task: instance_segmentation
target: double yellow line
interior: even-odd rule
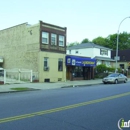
[[[88,105],[101,102],[114,99],[130,95],[130,92],[126,92],[128,93],[119,94],[117,95],[111,96],[104,98],[99,99],[85,102],[71,105],[66,106],[52,109],[48,110],[41,111],[28,114],[25,114],[17,116],[11,117],[0,119],[0,123],[4,123],[17,120],[28,118],[33,117],[40,115],[42,115],[56,112],[70,109],[74,108]]]

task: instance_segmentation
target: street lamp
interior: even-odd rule
[[[119,36],[119,30],[122,23],[125,19],[130,18],[130,16],[126,17],[120,22],[117,33],[117,42],[116,51],[116,55],[115,59],[116,61],[115,72],[116,74],[117,68],[117,60],[119,59],[118,56],[118,48]]]

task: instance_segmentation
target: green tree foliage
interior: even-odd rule
[[[102,46],[107,44],[106,40],[107,42],[107,39],[102,37],[98,37],[92,40],[93,44],[94,43]]]
[[[76,45],[80,44],[78,43],[80,42],[72,42],[74,43],[70,43],[66,46],[70,47]]]
[[[101,36],[96,38],[92,40],[93,43],[106,47],[111,48],[111,49],[116,50],[117,40],[117,34],[113,34],[109,35],[109,36],[105,38],[101,37]],[[118,49],[121,50],[130,49],[130,33],[124,32],[122,33],[120,33],[119,36]],[[92,42],[88,40],[90,39],[86,38],[82,40],[81,44],[85,43],[89,43]],[[67,45],[68,46],[73,46],[81,43],[77,42],[74,42]]]
[[[83,39],[81,43],[89,43],[90,42],[88,38],[84,38],[86,39]]]
[[[116,50],[117,40],[117,34],[111,34],[113,35],[109,35],[107,38],[99,37],[98,37],[92,40],[93,43],[106,47],[110,48],[114,50]],[[124,32],[122,33],[120,33],[119,36],[118,49],[121,50],[130,49],[130,33]]]
[[[106,65],[102,64],[98,65],[97,65],[95,69],[96,69],[97,73],[102,73],[107,70],[107,69]]]

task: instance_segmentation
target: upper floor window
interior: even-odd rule
[[[71,54],[71,50],[69,50],[69,54]]]
[[[64,36],[60,35],[59,36],[59,46],[64,46]]]
[[[75,53],[77,54],[78,52],[76,49]]]
[[[108,50],[104,49],[100,49],[100,55],[108,55]]]
[[[51,36],[51,45],[56,45],[57,43],[57,35],[52,33]]]
[[[42,43],[44,44],[48,44],[49,42],[49,33],[47,32],[42,32]]]

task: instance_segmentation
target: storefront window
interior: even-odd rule
[[[83,67],[76,66],[74,69],[73,74],[74,77],[83,77]]]

